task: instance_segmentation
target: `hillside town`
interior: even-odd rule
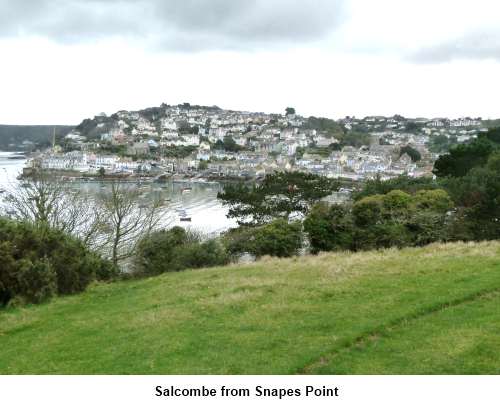
[[[432,167],[439,154],[445,152],[454,144],[467,142],[488,129],[481,118],[448,119],[444,118],[427,119],[423,118],[409,119],[398,115],[391,117],[348,117],[338,120],[311,117],[306,118],[297,114],[294,108],[287,108],[283,114],[272,114],[224,110],[218,107],[193,106],[186,103],[173,106],[167,105],[136,111],[120,111],[110,116],[103,113],[91,119],[87,119],[68,133],[55,135],[50,149],[32,154],[27,171],[38,170],[55,171],[75,176],[111,176],[134,177],[138,175],[159,179],[163,178],[220,179],[257,179],[275,171],[296,170],[352,181],[361,181],[377,176],[386,179],[404,174],[415,177],[432,175]]]

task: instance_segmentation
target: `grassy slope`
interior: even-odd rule
[[[239,373],[250,374],[333,373],[500,373],[500,312],[500,243],[436,245],[420,249],[394,250],[356,254],[332,254],[293,260],[272,260],[244,266],[177,273],[151,279],[95,286],[84,294],[58,299],[44,305],[21,309],[0,311],[0,373],[168,374]]]

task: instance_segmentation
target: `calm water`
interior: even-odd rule
[[[167,202],[167,210],[162,222],[168,227],[175,226],[180,226],[193,229],[206,234],[216,234],[236,226],[236,221],[226,218],[227,209],[223,207],[216,197],[222,186],[218,184],[188,183],[168,183],[164,185],[156,184],[147,184],[141,189],[143,198],[145,202],[154,197],[160,197],[171,202]],[[0,189],[6,189],[17,183],[16,177],[21,173],[26,160],[12,160],[7,158],[16,154],[11,152],[0,152]],[[90,193],[98,193],[101,189],[101,184],[92,182],[86,183],[73,183],[74,187],[78,187]],[[181,222],[178,210],[185,210],[186,215],[192,218],[191,222]],[[192,190],[188,193],[182,193],[182,189],[188,187]]]

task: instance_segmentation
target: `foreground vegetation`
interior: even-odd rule
[[[500,242],[464,243],[359,253],[339,253],[292,259],[269,259],[250,265],[171,273],[151,278],[96,285],[79,295],[58,298],[41,305],[0,310],[0,373],[123,374],[203,374],[384,373],[500,373],[500,355],[496,349],[499,343],[500,316],[497,309],[500,301]]]

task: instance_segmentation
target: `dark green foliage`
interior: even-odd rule
[[[351,146],[357,148],[364,146],[369,146],[371,142],[372,136],[368,133],[361,132],[355,131],[350,131],[348,132],[339,134],[336,138],[337,138],[341,147],[347,146]]]
[[[446,184],[459,209],[459,213],[463,223],[460,229],[469,239],[477,240],[500,239],[500,171],[497,166],[500,158],[500,153],[495,153],[490,158],[486,166],[474,168],[465,177],[447,179]]]
[[[237,144],[234,140],[232,136],[225,136],[223,140],[223,141],[218,140],[215,145],[216,148],[220,150],[224,150],[228,152],[238,152],[244,149],[244,148]]]
[[[218,198],[222,200],[223,204],[229,206],[228,217],[237,218],[240,224],[261,225],[278,218],[288,219],[291,213],[296,212],[306,214],[314,203],[329,195],[339,187],[337,182],[322,176],[298,172],[280,172],[271,175],[267,175],[261,184],[257,184],[250,187],[241,183],[227,185],[222,193],[218,193]]]
[[[165,157],[172,158],[180,158],[182,159],[187,157],[191,155],[197,148],[194,146],[167,146],[169,147],[162,148],[161,154]]]
[[[422,129],[423,125],[415,122],[409,121],[406,125],[406,131],[414,133],[418,132]]]
[[[286,220],[280,219],[256,228],[243,227],[227,232],[224,237],[224,242],[228,251],[233,255],[245,253],[250,253],[257,257],[265,256],[288,257],[297,255],[302,245],[302,227],[299,222],[289,223]]]
[[[394,247],[418,246],[446,239],[448,223],[448,214],[453,207],[453,202],[444,190],[420,190],[414,196],[400,190],[393,190],[388,193],[367,196],[354,203],[352,207],[334,205],[330,207],[319,205],[315,207],[304,222],[304,229],[308,233],[311,245],[311,250],[315,253],[326,250],[364,250]]]
[[[310,146],[305,148],[301,147],[297,148],[295,157],[296,156],[297,159],[301,159],[305,153],[317,155],[327,158],[331,155],[332,151],[337,151],[342,149],[342,146],[338,143],[333,143],[326,147]]]
[[[148,120],[153,122],[165,117],[165,108],[159,107],[152,107],[140,111],[140,115]]]
[[[400,156],[401,156],[406,153],[407,154],[409,155],[412,160],[412,162],[417,162],[421,160],[421,155],[419,151],[408,145],[403,147],[402,147],[400,151]]]
[[[287,107],[286,109],[286,113],[287,117],[289,115],[295,115],[296,113],[296,112],[295,108],[291,107]]]
[[[489,130],[487,134],[485,135],[488,140],[496,144],[500,144],[500,127],[496,127],[498,128],[493,128]]]
[[[339,123],[334,120],[326,118],[319,118],[312,116],[307,119],[304,125],[304,129],[312,129],[316,130],[320,132],[325,132],[331,135],[342,134],[344,131],[342,127]]]
[[[442,187],[430,177],[413,178],[406,175],[403,175],[396,178],[384,181],[379,177],[372,180],[368,180],[360,191],[354,193],[353,196],[354,200],[356,201],[368,196],[378,194],[386,194],[393,190],[401,190],[411,194],[413,194],[420,190],[428,190]]]
[[[27,302],[37,304],[49,299],[57,294],[57,275],[49,261],[50,260],[41,260],[33,262],[24,259],[19,261],[15,275],[17,283],[16,290],[16,296]]]
[[[341,205],[334,205],[330,207],[325,203],[318,203],[312,210],[304,222],[304,230],[309,236],[312,252],[317,253],[320,251],[345,250],[352,250],[354,247],[354,229],[353,218],[348,207]]]
[[[179,129],[179,132],[181,135],[186,134],[198,134],[199,130],[199,127],[197,126],[191,126],[187,123],[183,123]]]
[[[24,141],[28,141],[33,143],[35,147],[47,147],[52,145],[53,132],[55,128],[57,138],[60,138],[70,132],[73,127],[71,126],[32,126],[10,125],[0,125],[0,150],[18,150]]]
[[[431,137],[427,145],[429,150],[434,153],[444,153],[449,151],[452,147],[458,143],[458,140],[456,136],[450,136],[449,139],[446,135],[440,134]]]
[[[95,279],[110,279],[117,274],[117,270],[108,261],[104,260],[88,250],[81,242],[59,231],[40,226],[0,219],[0,262],[2,266],[0,272],[0,300],[5,304],[15,297],[20,297],[27,302],[36,303],[51,297],[54,293],[63,294],[71,294],[83,291]]]
[[[212,267],[227,264],[229,259],[220,243],[214,240],[202,241],[198,235],[191,233],[180,227],[175,227],[169,230],[162,230],[154,233],[142,239],[139,244],[134,262],[135,266],[134,273],[139,276],[147,276],[158,275],[164,273],[204,267]]]
[[[461,144],[456,146],[450,150],[449,154],[440,156],[436,162],[434,168],[434,174],[439,177],[464,177],[472,168],[485,165],[489,157],[500,145],[500,140],[499,129],[491,130],[486,134],[482,135],[472,142],[468,144]]]
[[[191,269],[206,267],[222,266],[229,263],[229,258],[220,242],[214,239],[213,239],[202,242],[189,244],[179,251],[180,263],[186,268],[193,268]]]

